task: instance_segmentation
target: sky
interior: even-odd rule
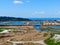
[[[60,0],[0,0],[0,16],[5,16],[16,17],[29,18],[60,18]]]

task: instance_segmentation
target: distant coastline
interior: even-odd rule
[[[0,17],[0,21],[32,21],[43,20],[60,20],[60,18],[23,18],[13,17],[1,16]]]
[[[0,21],[30,21],[30,19],[25,18],[21,18],[11,17],[0,17]]]

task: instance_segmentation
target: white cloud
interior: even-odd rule
[[[46,12],[42,11],[36,11],[32,14],[36,14],[41,15],[46,14]]]
[[[31,1],[29,0],[13,0],[14,5],[15,4],[19,4],[28,3]]]
[[[23,4],[24,2],[23,1],[15,0],[12,2],[15,4]]]

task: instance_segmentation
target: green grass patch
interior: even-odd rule
[[[2,30],[4,29],[0,29],[0,32],[4,31]]]
[[[51,37],[44,41],[47,45],[60,45],[60,42],[56,42],[56,44],[54,39],[49,39],[52,38],[54,35],[55,34],[51,34]]]

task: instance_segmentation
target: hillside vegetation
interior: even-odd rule
[[[30,19],[25,18],[21,18],[9,17],[0,17],[0,21],[30,21]]]

